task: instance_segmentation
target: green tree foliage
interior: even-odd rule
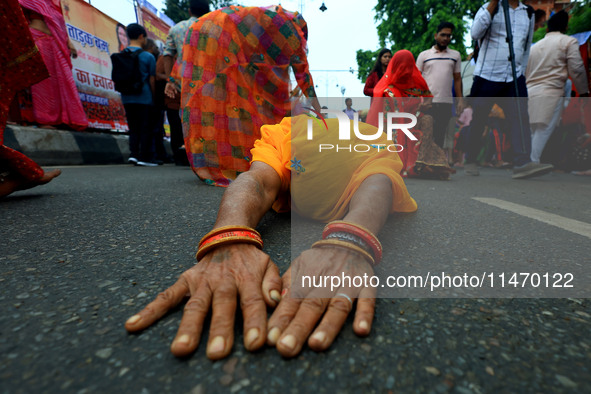
[[[570,35],[582,32],[591,31],[591,0],[578,1],[569,12],[570,16],[568,27],[566,34]],[[534,33],[533,42],[536,42],[544,38],[546,34],[546,26],[540,28]]]
[[[422,51],[431,47],[434,43],[433,37],[440,22],[451,22],[456,26],[450,47],[459,51],[463,58],[467,55],[467,49],[464,43],[464,37],[469,31],[471,21],[478,10],[486,1],[481,0],[379,0],[375,8],[376,14],[375,20],[379,22],[377,29],[380,47],[391,46],[393,53],[401,49],[406,49],[411,51],[415,57]],[[357,50],[358,76],[361,81],[365,80],[375,61],[378,50]]]
[[[161,10],[168,16],[176,23],[189,18],[189,8],[190,0],[165,0],[165,7]],[[236,3],[232,0],[210,0],[210,9],[213,10],[222,8]]]
[[[573,8],[570,13],[571,17],[569,21],[569,26],[566,34],[574,34],[582,32],[591,31],[591,0],[579,1]]]
[[[356,54],[356,58],[358,66],[358,77],[361,81],[365,81],[369,75],[374,64],[377,58],[378,53],[380,49],[374,51],[368,50],[363,50],[359,49]]]
[[[176,23],[189,18],[189,11],[188,13],[189,5],[189,0],[165,0],[165,7],[161,10]]]

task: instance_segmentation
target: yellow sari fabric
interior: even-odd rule
[[[348,211],[349,204],[354,194],[364,180],[375,174],[387,175],[392,184],[393,202],[389,212],[413,212],[417,210],[417,204],[409,194],[400,174],[402,163],[397,153],[389,151],[386,147],[393,144],[383,136],[377,141],[363,141],[355,137],[351,121],[351,140],[345,141],[339,139],[338,119],[326,119],[326,126],[319,120],[303,115],[293,118],[284,118],[279,125],[266,125],[261,128],[261,139],[257,140],[251,152],[254,161],[264,162],[272,167],[281,179],[281,193],[273,208],[280,213],[292,209],[303,216],[326,222],[343,218]],[[375,134],[377,129],[370,125],[359,122],[359,130],[362,134],[369,135]],[[308,139],[308,120],[312,120],[313,130],[313,140]],[[354,152],[356,147],[360,152]],[[320,152],[321,143],[323,148]],[[332,149],[327,148],[332,145]]]

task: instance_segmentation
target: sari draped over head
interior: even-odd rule
[[[385,125],[385,117],[388,112],[403,112],[413,114],[417,113],[424,102],[423,98],[433,97],[425,80],[416,66],[415,60],[411,52],[407,50],[400,50],[394,54],[384,75],[374,89],[374,97],[367,118],[367,123],[378,126],[381,117]],[[411,130],[417,141],[411,139],[401,130],[396,130],[395,141],[404,148],[399,154],[403,164],[402,172],[403,176],[417,176],[448,179],[450,173],[456,173],[453,169],[449,167],[447,159],[442,149],[434,143],[432,132],[433,126],[433,118],[429,115],[419,114],[417,125]],[[408,123],[408,119],[402,119],[394,122],[402,124]]]
[[[0,172],[9,171],[18,173],[22,178],[31,181],[39,180],[44,174],[43,169],[23,154],[3,145],[4,132],[11,102],[16,92],[42,80],[48,77],[49,75],[42,58],[29,31],[28,24],[17,0],[3,0],[0,4],[0,46],[1,50],[0,55],[0,103]]]
[[[208,184],[225,187],[240,173],[249,170],[254,141],[260,138],[260,127],[266,124],[276,124],[290,114],[290,69],[300,89],[308,97],[315,97],[313,81],[309,70],[306,53],[307,33],[306,23],[300,14],[286,11],[281,6],[261,7],[230,6],[207,14],[200,18],[189,28],[183,48],[183,58],[179,72],[182,80],[181,105],[185,145],[193,171]]]
[[[62,11],[60,0],[19,0],[20,5],[34,18],[41,15],[50,32],[51,36],[33,28],[30,31],[49,71],[50,78],[31,87],[33,106],[33,119],[24,119],[46,125],[56,125],[65,124],[75,129],[85,129],[89,124],[81,102],[79,96],[72,73],[72,65],[68,43],[69,39]]]
[[[368,114],[367,122],[377,126],[378,112],[388,112],[384,109],[393,110],[387,106],[390,106],[403,112],[415,113],[421,101],[419,97],[433,97],[424,78],[416,66],[414,58],[411,52],[407,50],[400,50],[394,54],[388,65],[387,69],[383,76],[374,88],[374,97],[398,98],[398,100],[377,100],[376,105],[372,105]],[[404,98],[411,98],[405,101]]]

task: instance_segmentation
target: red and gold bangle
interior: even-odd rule
[[[209,238],[218,234],[233,231],[239,231],[246,232],[250,233],[255,236],[262,241],[260,234],[255,230],[249,227],[245,226],[235,226],[229,225],[231,226],[225,226],[217,228],[209,232],[200,240],[199,245],[200,246]]]
[[[201,260],[203,256],[218,246],[237,243],[243,243],[255,245],[261,250],[263,247],[263,242],[259,233],[253,229],[243,226],[225,226],[211,231],[201,239],[196,256],[197,260]]]
[[[356,252],[363,256],[370,264],[370,265],[375,266],[376,262],[369,252],[367,252],[360,247],[354,244],[349,242],[332,239],[325,239],[327,240],[316,241],[312,246],[312,248],[326,246],[339,246]]]
[[[337,232],[347,232],[356,235],[366,242],[373,252],[374,257],[376,264],[380,262],[382,257],[382,245],[374,234],[367,229],[359,225],[353,223],[342,221],[333,221],[326,225],[323,231],[322,237],[325,238],[332,233]]]

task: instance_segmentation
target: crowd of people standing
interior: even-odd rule
[[[532,47],[534,25],[545,22],[531,8],[516,0],[510,0],[508,10],[512,26],[512,44],[515,64],[511,64],[504,10],[497,0],[491,0],[478,10],[471,29],[472,38],[479,44],[478,56],[475,60],[474,81],[468,98],[463,97],[460,53],[448,47],[455,27],[449,22],[440,23],[434,37],[435,45],[419,54],[416,60],[416,70],[410,71],[396,83],[393,79],[394,70],[384,71],[392,53],[386,48],[378,53],[376,63],[366,82],[364,93],[373,98],[390,96],[390,100],[399,100],[407,96],[423,97],[419,108],[421,115],[432,117],[432,130],[421,130],[421,124],[415,128],[415,134],[425,141],[433,140],[435,144],[411,144],[401,135],[401,142],[408,152],[402,153],[408,175],[421,176],[420,171],[431,166],[445,171],[447,165],[464,165],[465,175],[479,176],[478,165],[495,158],[498,167],[512,166],[514,179],[543,175],[553,169],[553,165],[540,163],[543,150],[550,136],[557,126],[566,103],[571,94],[571,78],[579,96],[584,97],[589,93],[586,71],[575,39],[564,34],[568,24],[568,14],[564,11],[557,12],[548,22],[548,36]],[[426,156],[426,151],[430,151],[429,157],[439,158],[426,164],[422,160],[416,161],[416,155]],[[438,150],[445,150],[446,163]],[[378,76],[385,71],[384,76],[376,83]],[[524,98],[517,102],[506,98]],[[402,91],[397,87],[401,82],[404,87]],[[454,147],[459,156],[454,158]]]

